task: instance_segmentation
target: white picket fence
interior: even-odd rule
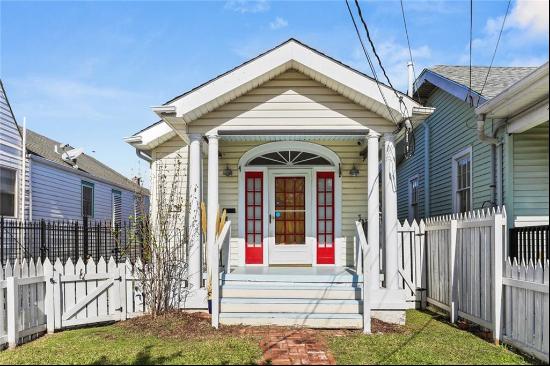
[[[425,294],[421,293],[426,289],[426,272],[425,233],[425,225],[424,221],[418,222],[414,219],[411,224],[406,220],[398,229],[398,266],[401,277],[400,288],[409,290],[408,301],[419,303],[420,307],[424,307],[420,302],[425,300]]]
[[[451,321],[455,322],[458,316],[492,330],[495,342],[503,341],[548,362],[548,264],[528,264],[507,263],[504,269],[507,234],[505,209],[473,211],[465,214],[451,215],[426,219],[425,224],[426,276],[427,302],[448,312]]]
[[[122,320],[140,315],[145,312],[145,305],[137,272],[141,267],[139,260],[134,266],[130,262],[118,263],[111,257],[108,263],[101,257],[97,264],[90,260],[85,264],[81,258],[75,265],[70,259],[63,265],[58,259],[53,265],[46,259],[45,264],[23,261],[20,265],[17,261],[13,266],[8,263],[0,271],[0,342],[0,346],[7,344],[12,348],[45,332],[51,332],[69,327]]]

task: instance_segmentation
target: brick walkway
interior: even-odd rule
[[[262,363],[276,365],[335,365],[335,358],[330,354],[323,342],[321,342],[317,336],[315,331],[310,329],[288,329],[274,327],[272,328],[265,328],[258,332],[263,336],[260,345],[264,353]]]

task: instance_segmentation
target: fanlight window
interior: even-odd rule
[[[266,153],[251,160],[248,164],[250,166],[285,166],[289,167],[296,166],[303,166],[316,165],[329,166],[333,164],[327,159],[316,154],[305,152],[289,150],[281,151]]]

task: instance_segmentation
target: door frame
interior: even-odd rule
[[[314,251],[316,252],[316,228],[313,212],[314,208],[312,203],[313,197],[315,180],[312,176],[312,169],[292,168],[270,168],[268,171],[268,186],[269,194],[267,203],[268,209],[267,214],[264,218],[268,221],[268,251],[270,255],[267,265],[278,265],[279,263],[270,264],[273,253],[274,255],[276,250],[275,237],[275,220],[273,224],[269,223],[269,214],[274,212],[275,190],[275,179],[278,177],[305,177],[305,236],[306,244],[285,245],[284,248],[291,252],[302,252],[297,249],[304,248],[306,252],[309,251],[309,257],[310,261],[307,263],[298,263],[305,265],[312,265],[316,262],[316,258]]]
[[[342,171],[340,158],[336,153],[325,146],[314,143],[302,141],[281,141],[262,144],[252,148],[243,154],[239,160],[238,187],[238,207],[237,211],[238,223],[238,236],[235,240],[238,246],[238,266],[269,266],[268,235],[269,231],[268,216],[268,205],[264,204],[263,215],[264,215],[263,226],[264,237],[262,242],[264,259],[263,264],[245,264],[245,172],[254,171],[263,173],[263,182],[264,190],[263,197],[265,203],[269,201],[269,171],[273,169],[285,170],[290,174],[299,169],[308,169],[311,173],[312,186],[317,184],[317,172],[334,172],[335,182],[334,200],[335,204],[335,264],[317,264],[317,242],[313,247],[312,266],[345,266],[345,261],[341,254],[347,238],[342,236]],[[333,164],[332,166],[315,166],[299,168],[287,167],[247,166],[246,164],[254,157],[272,151],[289,147],[317,154],[329,159]],[[315,224],[317,217],[316,209],[312,209],[312,219]],[[316,241],[316,225],[314,235]],[[348,239],[354,241],[353,237]]]

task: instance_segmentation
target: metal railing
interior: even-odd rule
[[[47,257],[52,262],[59,258],[63,263],[70,258],[75,262],[80,257],[85,259],[92,258],[96,261],[101,257],[108,258],[112,256],[117,262],[122,262],[129,258],[133,263],[138,257],[145,261],[148,251],[149,227],[146,221],[133,222],[129,221],[114,223],[107,221],[92,221],[87,219],[70,221],[66,220],[52,221],[43,220],[31,221],[21,221],[0,217],[0,262],[3,266],[9,260],[12,264],[16,260],[31,259],[44,261]]]
[[[509,257],[516,258],[519,262],[524,261],[527,263],[532,260],[534,264],[539,260],[543,261],[549,258],[549,225],[545,225],[543,226],[534,226],[518,227],[509,229]]]

